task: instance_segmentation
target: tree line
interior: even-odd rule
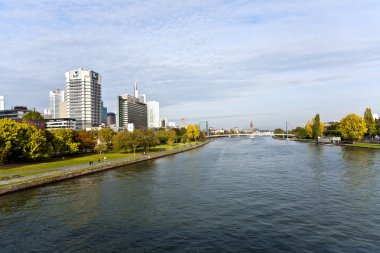
[[[314,118],[310,120],[306,123],[305,127],[298,127],[290,131],[289,133],[294,134],[296,138],[301,139],[313,139],[318,141],[318,137],[325,136],[338,136],[347,141],[358,141],[364,138],[372,139],[373,138],[380,135],[380,121],[373,118],[372,112],[370,108],[366,108],[362,117],[356,114],[349,114],[344,117],[339,121],[330,123],[328,125],[324,123],[320,120],[320,115],[317,113]],[[281,129],[276,129],[276,131],[284,131]]]
[[[66,129],[42,130],[25,122],[17,122],[11,119],[0,119],[0,163],[8,163],[16,161],[29,161],[50,159],[55,156],[65,156],[81,152],[107,152],[111,151],[130,152],[136,152],[139,148],[147,152],[150,148],[160,144],[172,145],[179,142],[183,142],[202,141],[206,139],[206,134],[199,130],[198,125],[188,125],[187,128],[173,129],[161,129],[157,130],[147,129],[138,129],[133,132],[124,131],[116,132],[109,128],[105,128],[91,131]]]

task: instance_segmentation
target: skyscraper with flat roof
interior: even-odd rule
[[[66,83],[65,93],[66,111],[68,118],[74,118],[76,121],[76,125],[78,129],[90,129],[93,127],[98,127],[101,123],[101,114],[102,110],[101,99],[101,75],[94,71],[81,68],[69,71],[65,73]]]
[[[49,95],[50,101],[50,105],[49,112],[51,116],[53,119],[62,117],[63,113],[64,114],[62,106],[62,103],[64,103],[64,90],[57,89],[57,90],[50,91]]]
[[[148,128],[147,119],[147,104],[140,102],[139,97],[131,96],[126,94],[117,97],[118,101],[118,127],[121,128],[127,129],[128,125],[129,124],[133,123],[135,129],[142,128]]]
[[[147,110],[148,124],[148,128],[158,128],[160,127],[160,123],[159,106],[159,102],[155,101],[148,101],[147,104]]]

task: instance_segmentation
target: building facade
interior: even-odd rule
[[[27,107],[23,106],[16,106],[11,109],[5,110],[0,111],[0,119],[3,118],[18,119],[22,119],[26,114],[26,113],[30,111]]]
[[[107,113],[107,126],[116,125],[116,114],[112,112],[108,112],[110,113]]]
[[[77,129],[83,129],[87,130],[93,127],[98,127],[101,123],[101,115],[102,111],[101,98],[101,75],[91,70],[86,70],[82,68],[76,70],[72,70],[65,73],[66,83],[65,93],[66,111],[67,118],[72,118],[76,120],[76,125]]]
[[[160,127],[160,123],[159,106],[159,102],[155,101],[149,101],[147,104],[147,112],[148,124],[148,128],[158,128]]]
[[[209,133],[209,128],[208,121],[200,121],[198,124],[199,129],[204,132],[205,132],[207,136]]]
[[[101,123],[105,125],[107,124],[107,107],[104,107],[104,104],[102,100],[101,105],[102,109],[101,114]]]
[[[45,121],[45,125],[46,129],[60,129],[62,128],[67,129],[71,129],[75,130],[76,128],[76,120],[71,118],[56,118],[54,119],[46,119]]]
[[[64,90],[57,89],[49,92],[49,97],[50,103],[49,114],[50,114],[52,118],[60,118],[65,113],[62,111],[66,109],[61,105],[64,104],[65,99],[64,96]]]
[[[4,96],[0,96],[0,110],[5,110],[5,107]]]
[[[129,124],[133,123],[135,129],[142,128],[148,128],[147,117],[147,104],[140,102],[139,98],[125,94],[117,97],[118,103],[118,127],[120,128],[127,129],[128,125]]]

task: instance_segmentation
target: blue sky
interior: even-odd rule
[[[103,77],[103,99],[110,112],[116,110],[116,96],[125,93],[132,93],[134,80],[139,80],[139,93],[146,93],[148,100],[156,100],[160,102],[162,116],[174,121],[185,117],[190,124],[204,118],[210,121],[210,125],[221,128],[248,127],[252,119],[256,127],[263,129],[285,127],[285,121],[289,122],[291,128],[303,124],[319,112],[323,121],[337,120],[349,113],[363,114],[365,108],[370,107],[374,113],[380,113],[380,1],[269,1],[95,1],[0,1],[0,94],[5,96],[6,106],[23,105],[40,110],[49,107],[48,91],[65,87],[64,73],[69,70],[82,67],[99,72]]]

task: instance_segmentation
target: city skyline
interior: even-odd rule
[[[0,3],[0,31],[2,35],[1,69],[0,76],[2,80],[0,95],[5,97],[6,107],[24,105],[41,111],[49,106],[48,93],[52,90],[65,87],[64,72],[81,67],[95,70],[102,74],[102,98],[109,111],[117,112],[116,96],[129,92],[136,79],[149,100],[160,101],[160,115],[178,123],[182,117],[190,123],[208,119],[210,125],[218,128],[247,127],[252,119],[256,128],[271,129],[284,126],[287,120],[292,128],[303,124],[319,112],[323,121],[338,120],[349,113],[363,114],[365,108],[370,107],[373,113],[380,113],[379,88],[378,84],[380,60],[380,37],[378,33],[380,4],[375,1],[346,1],[342,3],[323,1],[308,3],[301,1],[282,2],[276,1],[236,1],[232,3],[220,1],[191,1],[176,3],[169,1],[113,1],[105,3],[96,1],[57,1],[53,3],[17,1]]]

